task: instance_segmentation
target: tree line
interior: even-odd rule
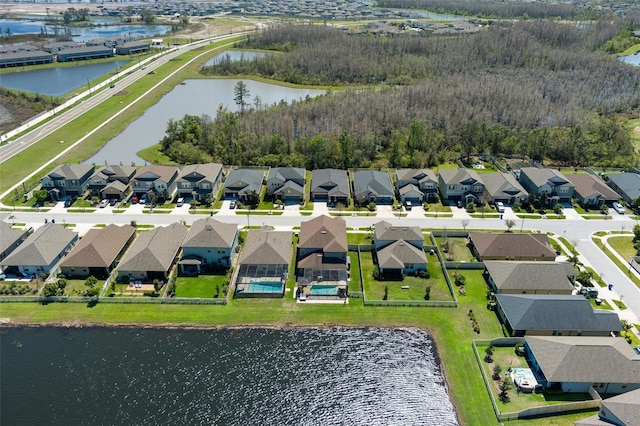
[[[265,108],[258,100],[237,115],[219,108],[213,116],[189,117],[171,122],[162,143],[163,151],[178,162],[201,162],[204,158],[239,165],[292,165],[310,168],[391,166],[396,167],[429,167],[476,152],[489,152],[499,155],[529,156],[537,160],[548,159],[567,165],[632,166],[635,162],[634,147],[618,114],[635,111],[640,104],[640,72],[635,68],[597,51],[630,23],[626,20],[613,18],[594,22],[587,29],[548,21],[496,23],[480,33],[445,37],[402,35],[390,37],[350,35],[338,29],[317,25],[271,28],[251,36],[241,46],[281,51],[264,58],[238,62],[222,61],[201,71],[206,74],[240,75],[255,74],[292,83],[359,86],[342,91],[330,91],[320,98]]]

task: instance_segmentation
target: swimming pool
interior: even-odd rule
[[[283,286],[282,282],[279,281],[275,282],[253,282],[242,285],[244,287],[243,291],[247,292],[256,293],[279,293],[283,291]]]
[[[310,294],[313,295],[326,295],[337,296],[338,294],[338,287],[336,286],[318,285],[313,285],[310,289]]]

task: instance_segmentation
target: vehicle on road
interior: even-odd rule
[[[114,88],[115,86],[115,84],[111,84],[110,87],[110,88]]]
[[[104,199],[100,202],[99,207],[99,208],[103,208],[107,207],[108,204],[109,206],[109,200],[105,199]]]

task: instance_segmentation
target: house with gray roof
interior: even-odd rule
[[[374,240],[374,245],[376,253],[377,264],[381,274],[386,275],[406,275],[426,270],[427,268],[427,260],[423,248],[423,236],[420,227],[416,226],[394,226],[385,221],[375,223]]]
[[[88,188],[91,192],[91,196],[97,196],[103,199],[115,198],[121,200],[127,198],[130,191],[129,184],[136,172],[136,168],[132,166],[112,165],[108,165],[100,168],[88,179]]]
[[[26,239],[29,233],[29,229],[13,229],[12,225],[8,223],[0,221],[0,262],[10,254]]]
[[[489,286],[495,294],[508,294],[571,295],[574,290],[574,283],[577,272],[573,266],[567,262],[509,261],[484,261],[486,278]]]
[[[347,171],[336,169],[318,169],[312,171],[312,175],[310,195],[312,201],[327,201],[327,203],[332,204],[339,202],[347,203],[350,196],[350,189]]]
[[[602,400],[600,409],[598,414],[578,421],[574,422],[574,426],[619,426],[640,425],[640,389],[630,391]]]
[[[54,59],[54,55],[47,52],[37,50],[35,51],[21,51],[2,53],[0,55],[0,68],[1,68],[47,64],[53,63]]]
[[[419,205],[424,201],[429,201],[437,198],[438,194],[438,181],[434,172],[429,169],[398,169],[396,172],[396,187],[399,193],[401,202],[405,205],[408,200],[413,204]]]
[[[178,166],[149,165],[140,168],[132,179],[131,184],[133,195],[139,198],[146,194],[153,192],[159,199],[166,200],[173,198],[176,188],[176,183],[179,172]]]
[[[94,168],[92,165],[78,164],[62,164],[49,173],[41,179],[41,188],[47,191],[51,200],[55,202],[67,196],[81,196],[87,190],[88,180],[93,173]]]
[[[510,173],[498,172],[493,173],[487,173],[482,175],[482,180],[485,186],[484,193],[484,199],[491,204],[498,202],[502,202],[506,204],[512,204],[516,202],[522,202],[528,198],[528,194],[526,191],[518,181],[515,176]]]
[[[229,268],[238,243],[238,228],[236,224],[222,223],[210,217],[196,220],[189,230],[182,244],[182,257],[179,262],[180,272],[183,275],[198,275],[202,270],[210,271]]]
[[[257,204],[259,202],[264,176],[264,170],[254,169],[236,169],[229,172],[224,184],[223,191],[223,197],[226,199],[238,199],[244,203],[253,203]]]
[[[135,237],[136,233],[136,228],[130,225],[121,225],[110,224],[103,228],[97,229],[90,229],[80,240],[78,244],[74,247],[60,264],[60,270],[66,277],[79,278],[85,278],[92,276],[99,278],[106,278],[115,267],[116,262]]]
[[[25,276],[45,274],[49,274],[62,258],[68,253],[78,240],[78,233],[72,231],[60,225],[49,222],[40,227],[31,234],[1,262],[2,268],[6,275],[16,274],[17,275],[21,274]]]
[[[372,202],[377,204],[386,205],[393,204],[394,198],[394,192],[389,173],[380,171],[368,170],[363,171],[357,171],[353,173],[353,185],[354,189],[353,194],[354,201],[361,205],[364,205]]]
[[[303,293],[309,297],[320,296],[324,297],[329,296],[337,297],[346,296],[349,274],[350,260],[348,256],[348,248],[346,224],[343,218],[323,215],[301,223],[297,253],[297,279],[298,291]],[[326,289],[322,294],[318,293],[317,289]],[[329,294],[327,289],[331,289],[334,293]]]
[[[275,231],[268,228],[253,229],[248,232],[238,263],[238,272],[234,297],[280,297],[284,295],[285,284],[288,277],[288,272],[293,253],[293,233],[289,231]]]
[[[117,44],[115,48],[116,54],[121,55],[126,55],[137,54],[141,53],[148,52],[150,48],[150,43],[146,40],[135,40]]]
[[[186,165],[181,169],[176,181],[177,193],[177,197],[190,198],[199,201],[203,201],[208,199],[214,202],[222,180],[222,175],[223,165],[219,163],[207,163],[205,164],[200,164]]]
[[[600,394],[618,394],[640,389],[640,357],[622,337],[547,336],[525,336],[525,356],[538,383],[548,389],[557,389],[567,393],[587,393],[591,387]]]
[[[607,184],[620,195],[623,200],[630,205],[635,205],[636,201],[640,196],[640,174],[634,173],[619,173],[607,175]]]
[[[600,206],[605,204],[610,205],[620,199],[620,196],[603,181],[600,177],[586,173],[576,173],[574,174],[565,174],[565,176],[574,186],[574,195],[579,204],[583,206]]]
[[[551,204],[560,201],[568,201],[573,197],[574,189],[574,185],[563,175],[559,171],[549,168],[526,167],[519,169],[519,180],[522,185],[529,193],[533,194],[538,198],[545,192]]]
[[[114,50],[105,46],[81,46],[79,47],[66,48],[58,51],[56,57],[58,62],[69,62],[83,60],[107,58],[114,56]]]
[[[491,260],[546,261],[555,261],[556,254],[549,242],[547,234],[537,233],[532,234],[518,233],[469,232],[469,248],[477,259],[482,261]]]
[[[304,168],[288,167],[271,167],[268,173],[266,183],[266,194],[271,197],[282,200],[287,204],[292,203],[299,203],[304,200],[305,192],[305,175],[306,171]]]
[[[512,337],[521,337],[527,335],[566,336],[605,336],[618,335],[622,329],[622,325],[618,316],[615,312],[598,309],[594,310],[589,300],[579,295],[532,295],[496,294],[496,313]]]
[[[118,266],[118,278],[121,282],[127,278],[131,281],[152,282],[156,279],[166,281],[180,251],[182,242],[188,230],[182,223],[175,223],[168,226],[160,226],[147,231],[141,232],[124,256]]]
[[[440,192],[443,198],[455,202],[462,201],[465,205],[471,202],[478,204],[482,202],[485,186],[479,175],[476,171],[464,168],[458,169],[450,169],[440,170],[438,178],[438,183]]]

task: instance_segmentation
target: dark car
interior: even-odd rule
[[[66,208],[70,207],[74,204],[77,199],[77,196],[73,196],[71,197],[65,201],[64,206]]]
[[[109,205],[111,206],[115,206],[118,200],[114,198],[111,198],[109,201]]]

